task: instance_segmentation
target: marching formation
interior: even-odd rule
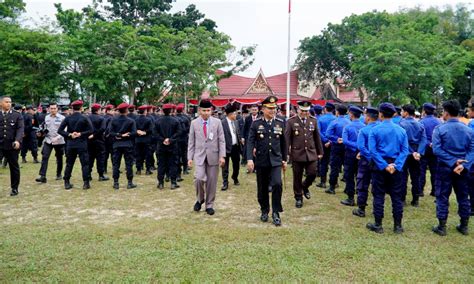
[[[161,108],[145,105],[137,107],[124,103],[117,106],[92,104],[89,110],[83,110],[83,101],[75,101],[68,107],[51,103],[38,113],[33,107],[12,106],[10,97],[0,97],[0,160],[10,168],[11,196],[19,195],[20,171],[18,160],[20,152],[23,164],[27,162],[27,152],[31,152],[34,163],[41,163],[37,183],[47,183],[48,160],[54,149],[56,160],[56,180],[63,180],[65,190],[74,189],[70,175],[78,157],[81,165],[83,190],[90,189],[94,166],[100,183],[109,181],[107,165],[110,157],[113,165],[111,186],[115,191],[120,189],[121,161],[125,161],[126,188],[131,189],[138,187],[134,182],[135,176],[152,175],[156,170],[157,188],[162,190],[169,181],[172,190],[180,187],[179,182],[194,168],[194,184],[196,192],[195,211],[200,211],[203,205],[207,214],[213,215],[216,196],[219,168],[222,168],[222,191],[229,190],[229,174],[235,186],[239,186],[240,165],[246,164],[248,174],[256,173],[257,197],[261,212],[260,220],[268,223],[270,215],[275,226],[281,226],[283,182],[287,167],[291,165],[293,176],[293,190],[296,208],[303,208],[304,199],[311,199],[310,187],[318,179],[316,187],[323,188],[327,194],[335,194],[337,190],[343,190],[347,198],[341,201],[342,205],[353,207],[352,215],[365,218],[371,186],[373,222],[367,224],[368,230],[383,234],[384,203],[386,195],[390,196],[395,233],[403,233],[403,210],[407,205],[408,181],[411,185],[410,206],[420,207],[419,199],[424,196],[427,172],[430,171],[431,195],[435,196],[436,216],[439,222],[432,230],[436,234],[445,236],[450,194],[455,191],[460,221],[457,230],[467,236],[469,218],[474,212],[474,121],[462,117],[462,108],[457,100],[443,102],[441,113],[433,104],[424,103],[421,116],[413,104],[397,107],[390,103],[382,103],[377,108],[338,104],[328,102],[323,106],[312,106],[310,101],[300,101],[293,116],[287,120],[278,110],[278,98],[271,95],[260,103],[241,112],[236,104],[226,105],[224,115],[215,111],[210,100],[201,100],[194,116],[187,115],[183,104],[163,104]],[[471,102],[468,109],[470,117],[474,119],[474,106]],[[340,173],[345,184],[344,189],[339,189]],[[41,147],[41,161],[38,160],[38,147]],[[63,171],[63,156],[67,162]],[[228,168],[232,162],[232,175]]]

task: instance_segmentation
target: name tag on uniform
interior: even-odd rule
[[[213,135],[212,131],[209,135],[209,139],[212,140],[213,140],[214,135]]]
[[[282,134],[282,130],[284,129],[280,128],[282,127],[276,126],[274,128],[274,133],[277,134]]]

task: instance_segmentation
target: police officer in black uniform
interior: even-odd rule
[[[40,163],[37,159],[38,145],[36,134],[37,129],[39,128],[34,118],[34,110],[32,106],[28,106],[25,113],[23,113],[24,127],[24,137],[21,149],[22,162],[25,163],[27,162],[26,157],[28,150],[31,151],[34,161],[34,163]]]
[[[14,196],[18,195],[18,189],[20,181],[20,168],[18,162],[19,151],[22,143],[24,128],[23,118],[20,113],[11,109],[11,97],[0,97],[0,152],[1,154],[9,164],[10,172],[11,189],[10,196]]]
[[[66,138],[66,167],[64,175],[65,189],[67,190],[72,189],[73,186],[70,182],[72,171],[77,157],[78,155],[81,163],[83,183],[83,189],[90,189],[89,176],[89,162],[88,145],[87,141],[89,136],[93,133],[93,127],[90,120],[81,113],[83,103],[80,99],[71,104],[73,111],[73,115],[67,116],[61,124],[58,130],[59,134]]]
[[[273,223],[276,227],[281,225],[281,221],[279,213],[283,211],[281,202],[282,194],[282,180],[281,175],[282,169],[286,171],[288,150],[286,145],[285,136],[285,123],[282,119],[275,117],[278,99],[273,96],[268,96],[262,103],[263,117],[256,120],[251,125],[247,142],[247,165],[249,172],[253,172],[256,167],[257,177],[258,201],[261,209],[261,221],[268,222],[268,214],[270,210],[269,197],[269,191],[272,192],[272,213]],[[255,156],[255,164],[251,158]]]
[[[184,104],[178,104],[176,108],[176,117],[180,123],[181,131],[178,138],[179,157],[178,170],[178,176],[177,181],[182,181],[181,173],[185,174],[189,173],[187,166],[187,146],[191,120],[185,113],[183,113],[184,108]]]
[[[88,141],[89,163],[89,179],[92,180],[92,169],[96,160],[96,166],[99,177],[99,181],[106,181],[110,179],[104,175],[105,169],[105,158],[106,154],[105,145],[105,138],[106,122],[104,116],[100,115],[99,112],[101,108],[101,104],[92,104],[91,109],[92,113],[88,116],[94,128],[93,133],[89,137]]]
[[[146,168],[146,175],[152,175],[151,169],[152,165],[151,154],[149,150],[152,136],[153,135],[154,125],[152,120],[147,114],[148,106],[144,105],[139,107],[138,108],[138,116],[136,120],[137,134],[135,139],[136,157],[136,163],[137,175],[141,175],[144,163]]]
[[[113,118],[107,132],[109,136],[114,138],[113,147],[113,177],[114,181],[113,188],[118,191],[119,187],[120,167],[122,157],[125,157],[126,173],[128,182],[127,189],[137,188],[133,181],[133,176],[134,148],[134,140],[137,133],[136,122],[127,116],[127,111],[130,106],[126,103],[122,103],[117,108],[119,115]]]
[[[106,131],[104,134],[105,144],[105,154],[104,169],[104,173],[108,173],[107,172],[108,161],[111,157],[113,153],[113,138],[108,135]],[[114,105],[109,104],[105,106],[105,112],[104,116],[105,122],[105,129],[107,130],[109,127],[112,120],[114,116]]]

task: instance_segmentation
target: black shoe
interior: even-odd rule
[[[141,171],[142,170],[137,170],[136,172],[136,176],[137,174],[138,176],[142,174]]]
[[[424,197],[424,195],[425,197],[424,192],[422,192],[417,196],[422,197]]]
[[[184,170],[183,173],[184,175],[188,175],[190,173],[189,170],[185,169],[187,170]]]
[[[181,177],[179,177],[175,180],[178,182],[181,182],[185,180]]]
[[[396,224],[395,226],[394,224],[394,228],[393,230],[395,234],[401,234],[405,231],[404,230],[401,224]]]
[[[419,207],[419,200],[417,199],[415,199],[411,201],[411,205],[414,207]]]
[[[114,181],[113,186],[114,189],[117,190],[119,189],[119,185],[118,181]]]
[[[320,183],[315,186],[321,188],[326,188],[326,183],[320,182]]]
[[[311,198],[311,194],[309,190],[310,189],[305,189],[304,192],[304,194],[303,194],[306,199],[310,199]]]
[[[73,187],[73,186],[70,182],[69,180],[65,180],[65,189],[68,190],[72,189]]]
[[[226,191],[228,188],[228,184],[226,183],[225,182],[221,188],[222,191]]]
[[[342,204],[348,206],[354,206],[355,204],[354,199],[348,198],[339,202]]]
[[[268,217],[269,219],[268,213],[262,213],[260,217],[260,220],[263,222],[268,222]]]
[[[303,207],[303,203],[302,199],[297,199],[295,205],[296,208],[301,208]]]
[[[352,213],[354,215],[360,217],[364,217],[366,216],[365,211],[365,209],[363,209],[359,207],[359,208],[353,210]]]
[[[89,181],[85,181],[83,185],[83,189],[85,190],[90,189],[90,185]]]
[[[22,158],[22,163],[27,163],[27,162],[26,158]]]
[[[432,228],[432,231],[436,234],[441,236],[445,236],[447,235],[446,230],[446,220],[439,219],[439,225]]]
[[[169,176],[168,178],[167,176],[165,179],[165,182],[169,182],[170,180]]]
[[[16,196],[19,194],[18,189],[11,189],[10,196],[13,196],[11,197]]]
[[[371,231],[381,234],[383,233],[383,228],[381,223],[368,223],[365,227]]]
[[[41,183],[47,183],[47,180],[45,176],[41,176],[37,178],[36,177],[35,181]]]
[[[34,163],[36,164],[41,163],[36,159],[38,158],[34,158],[33,164]]]
[[[152,172],[149,170],[148,169],[145,173],[145,175],[152,175]]]
[[[469,219],[467,218],[461,218],[460,224],[456,226],[457,231],[464,235],[468,235],[469,234],[468,229],[468,223]]]
[[[325,193],[332,194],[336,194],[334,187],[330,186],[330,188],[326,190],[325,189]]]
[[[176,189],[180,187],[175,180],[174,183],[172,180],[171,185],[171,190],[172,190]]]
[[[212,208],[207,208],[206,211],[207,214],[210,215],[214,215],[215,213],[214,209]]]
[[[56,180],[62,180],[62,176],[60,175],[59,174],[56,178]]]
[[[234,180],[234,184],[235,186],[239,186],[240,184],[239,180]]]
[[[158,189],[164,189],[164,183],[163,182],[159,182],[157,186]]]
[[[281,226],[281,220],[278,212],[274,212],[272,215],[273,223],[275,226]]]
[[[203,201],[200,202],[198,201],[197,200],[194,206],[194,211],[198,212],[199,211],[201,210],[202,204],[205,202]]]
[[[138,186],[131,181],[128,181],[127,189],[132,189],[137,187]]]
[[[103,175],[99,177],[99,181],[106,181],[110,180],[110,178],[106,176]]]

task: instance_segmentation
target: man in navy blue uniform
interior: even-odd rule
[[[89,136],[93,133],[93,127],[90,120],[81,113],[83,104],[82,100],[77,100],[72,103],[73,113],[65,118],[58,129],[58,133],[66,139],[66,166],[64,176],[65,189],[69,190],[73,188],[73,186],[70,182],[72,171],[77,157],[79,157],[81,165],[83,182],[83,189],[90,189],[89,176],[89,162],[88,145],[87,141]]]
[[[9,165],[10,171],[10,175],[11,189],[10,196],[15,196],[19,194],[18,189],[20,181],[20,168],[18,162],[19,151],[20,151],[24,131],[23,116],[18,112],[11,109],[12,104],[9,96],[0,97],[0,151],[1,155]]]
[[[335,115],[333,114],[335,107],[334,103],[326,102],[324,109],[324,114],[320,116],[317,120],[320,133],[321,140],[323,147],[323,156],[320,162],[319,175],[321,179],[320,183],[316,186],[322,188],[326,188],[327,175],[330,159],[331,145],[326,135],[326,131],[332,121],[336,119]]]
[[[471,216],[474,216],[474,162],[470,169],[469,192],[471,207]],[[469,115],[471,119],[471,120],[468,126],[474,131],[474,100],[471,100],[470,104],[469,105]]]
[[[369,134],[373,127],[378,124],[378,119],[379,113],[377,109],[372,107],[367,107],[364,119],[366,126],[360,129],[359,134],[357,140],[357,145],[359,152],[358,157],[359,161],[358,166],[358,170],[356,180],[357,198],[357,202],[358,208],[353,210],[353,215],[361,217],[365,217],[365,209],[367,205],[368,195],[368,189],[372,178],[371,167],[371,154],[369,150],[368,143]]]
[[[424,155],[427,142],[425,130],[422,124],[415,120],[415,107],[409,104],[402,107],[402,115],[403,119],[399,125],[404,128],[407,134],[409,147],[409,156],[408,156],[404,166],[403,181],[403,191],[404,193],[402,199],[405,203],[407,192],[408,173],[410,175],[412,190],[412,198],[411,205],[415,207],[419,207],[419,197],[421,193],[420,186],[420,160],[422,155]]]
[[[95,103],[91,105],[91,113],[89,117],[94,129],[88,140],[89,164],[89,179],[92,180],[92,171],[95,161],[96,165],[97,172],[99,176],[99,181],[106,181],[110,179],[104,175],[106,162],[105,158],[106,154],[105,143],[105,138],[106,122],[104,116],[100,115],[99,112],[101,108],[100,104]]]
[[[145,114],[147,111],[149,106],[143,105],[138,108],[138,116],[136,120],[137,134],[135,139],[136,157],[136,163],[137,175],[141,175],[145,164],[146,171],[146,175],[152,175],[151,169],[152,165],[151,153],[149,150],[154,128],[154,124],[151,118]]]
[[[24,129],[24,136],[23,141],[21,146],[21,150],[22,162],[25,163],[27,162],[26,157],[28,151],[31,151],[34,161],[34,163],[39,163],[37,157],[38,143],[36,133],[38,128],[35,121],[34,116],[34,110],[31,105],[26,108],[26,112],[23,113]]]
[[[435,181],[437,161],[432,149],[432,134],[436,126],[442,123],[438,118],[434,116],[435,106],[430,103],[423,104],[423,109],[424,117],[419,121],[423,126],[425,130],[427,141],[427,145],[425,149],[425,154],[421,156],[420,167],[420,196],[424,196],[424,189],[426,182],[426,172],[428,168],[430,172],[431,190],[430,195],[434,196],[435,190]]]
[[[363,110],[356,106],[351,106],[349,109],[349,117],[351,121],[346,127],[345,125],[342,135],[342,140],[345,147],[344,162],[344,177],[346,184],[345,190],[344,191],[347,195],[347,199],[341,201],[341,204],[349,206],[354,206],[355,204],[354,198],[355,194],[355,180],[357,172],[357,167],[358,163],[357,156],[358,152],[357,141],[360,129],[364,127],[364,123],[360,121],[360,117],[363,112]]]
[[[397,109],[390,103],[382,103],[379,108],[379,116],[382,121],[381,123],[373,127],[369,134],[369,150],[371,154],[371,158],[374,164],[372,174],[373,213],[376,222],[367,224],[368,229],[377,233],[383,233],[382,221],[384,216],[384,208],[385,194],[390,195],[392,203],[392,211],[394,222],[394,232],[398,234],[403,232],[402,222],[403,214],[403,203],[402,199],[403,191],[402,187],[403,169],[406,159],[409,153],[407,135],[404,129],[392,122],[392,118]]]
[[[105,139],[105,159],[104,163],[105,167],[104,169],[104,173],[107,173],[108,161],[111,157],[113,153],[113,138],[108,135],[107,131],[104,133]],[[114,105],[109,104],[107,105],[104,107],[105,112],[104,116],[106,127],[105,126],[106,131],[109,127],[111,122],[114,117]]]
[[[178,142],[179,154],[180,156],[178,160],[179,161],[178,166],[178,175],[177,182],[183,181],[181,174],[190,174],[187,165],[187,146],[189,137],[189,133],[191,120],[186,114],[184,108],[184,104],[177,104],[176,111],[176,117],[180,123],[181,130],[178,138]]]
[[[449,198],[453,188],[454,190],[458,205],[458,213],[460,217],[460,224],[455,228],[464,235],[468,235],[468,225],[470,213],[470,204],[468,196],[469,192],[469,170],[473,164],[474,156],[474,131],[459,121],[458,117],[461,110],[461,106],[457,100],[451,100],[443,103],[443,119],[447,122],[435,128],[432,139],[433,151],[438,159],[438,165],[436,179],[436,214],[440,224],[432,229],[434,233],[442,236],[446,235],[446,223],[448,216]]]
[[[329,182],[330,187],[325,192],[329,194],[335,194],[335,190],[340,172],[344,161],[344,157],[345,149],[342,139],[342,134],[344,127],[350,123],[350,120],[345,117],[347,111],[347,107],[341,104],[337,106],[336,110],[336,114],[337,118],[329,124],[325,134],[329,141],[325,145],[326,147],[331,146],[330,159],[330,166],[331,168]]]

